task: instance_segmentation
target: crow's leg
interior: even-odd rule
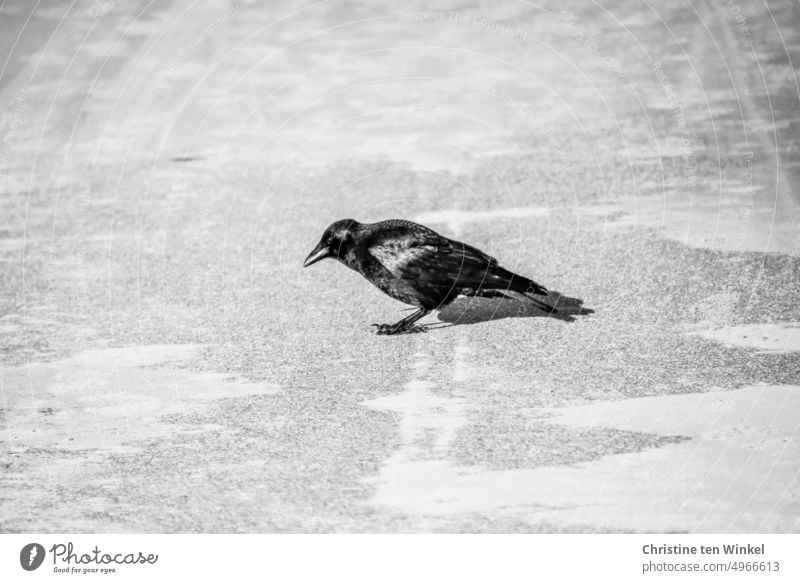
[[[421,326],[414,326],[414,323],[428,314],[431,310],[421,308],[394,324],[373,324],[377,329],[377,334],[382,335],[387,335],[403,333],[425,332],[425,328]]]

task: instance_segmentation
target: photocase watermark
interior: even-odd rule
[[[23,569],[27,571],[33,571],[40,567],[44,560],[46,555],[44,547],[38,543],[29,543],[23,547],[20,553],[20,564]]]
[[[146,554],[140,551],[134,552],[105,552],[96,545],[90,550],[83,552],[77,551],[72,542],[53,544],[47,552],[40,543],[29,543],[20,550],[20,566],[27,571],[33,571],[39,568],[49,554],[52,560],[53,573],[84,574],[96,573],[103,574],[116,573],[119,565],[153,565],[157,563],[160,555],[151,553]]]
[[[501,103],[508,106],[520,117],[532,124],[536,124],[541,123],[544,119],[531,108],[527,103],[512,96],[502,89],[496,86],[481,82],[476,82],[462,78],[453,77],[449,80],[458,87],[463,88],[489,96]]]
[[[145,117],[152,106],[163,92],[169,81],[184,63],[186,59],[200,47],[205,40],[213,34],[217,28],[227,22],[241,10],[241,3],[235,2],[231,8],[208,24],[205,28],[194,36],[191,41],[182,47],[178,52],[178,56],[170,62],[168,66],[156,78],[153,88],[145,99],[137,114],[139,118]]]
[[[660,62],[654,62],[653,68],[660,85],[669,102],[671,111],[675,117],[676,125],[680,132],[679,145],[681,155],[684,161],[684,166],[683,173],[687,181],[687,185],[690,191],[693,191],[696,181],[696,175],[697,171],[692,146],[692,133],[687,129],[685,112],[679,101],[676,93],[665,73]]]
[[[571,35],[576,40],[581,43],[593,54],[600,58],[608,68],[615,72],[619,77],[624,78],[628,77],[628,72],[622,66],[619,60],[608,55],[604,49],[600,48],[595,40],[596,32],[589,35],[577,24],[581,21],[580,17],[569,11],[564,10],[559,13],[557,19],[561,24]]]
[[[99,22],[99,19],[113,11],[119,4],[119,0],[97,0],[89,9],[88,16],[96,22]]]
[[[745,239],[750,230],[750,226],[754,210],[753,189],[753,164],[754,152],[748,151],[744,153],[744,175],[745,193],[747,197],[746,201],[739,207],[738,212],[740,222],[738,232],[739,235],[735,250],[739,252],[743,251],[745,247]]]
[[[28,107],[29,96],[28,89],[24,88],[17,96],[9,108],[4,111],[0,120],[0,128],[5,128],[5,131],[0,142],[0,172],[5,172],[10,168],[10,164],[13,148],[13,143],[19,131],[22,121],[23,116]],[[3,190],[2,185],[0,183],[0,190]]]
[[[470,24],[482,27],[488,31],[509,38],[518,38],[522,40],[528,40],[528,33],[515,26],[506,24],[479,14],[454,11],[419,11],[415,12],[403,11],[398,11],[398,19],[413,22],[450,22],[462,24]]]
[[[753,35],[747,24],[747,20],[740,7],[731,0],[724,0],[724,3],[729,13],[734,19],[740,32],[748,39]]]

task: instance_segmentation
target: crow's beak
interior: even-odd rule
[[[319,261],[320,260],[330,256],[330,251],[324,243],[320,242],[310,254],[308,255],[303,264],[304,268],[309,266]]]

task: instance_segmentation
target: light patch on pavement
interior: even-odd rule
[[[443,459],[414,460],[396,456],[383,467],[380,486],[370,503],[411,515],[452,516],[476,513],[510,516],[523,520],[608,529],[656,531],[733,532],[800,532],[800,478],[797,461],[800,457],[797,413],[800,409],[800,386],[755,386],[733,391],[651,397],[552,410],[552,423],[576,426],[606,427],[668,435],[687,435],[692,440],[655,449],[608,456],[586,463],[518,470],[498,471],[456,465]]]
[[[421,213],[415,217],[416,221],[425,224],[446,224],[452,229],[458,231],[463,224],[485,221],[490,221],[506,219],[511,220],[520,220],[530,218],[545,218],[551,216],[551,210],[543,206],[534,207],[516,207],[482,211],[474,211],[455,209],[443,209]],[[574,214],[577,219],[603,219],[601,225],[605,225],[609,220],[617,220],[614,216],[623,212],[620,205],[607,203],[602,205],[582,205],[559,209],[557,214]]]
[[[515,207],[511,208],[481,211],[472,211],[453,209],[446,209],[426,212],[418,215],[415,220],[423,224],[427,223],[440,224],[459,225],[472,222],[489,221],[497,219],[519,219],[531,217],[546,217],[548,214],[548,209],[544,207]]]
[[[14,252],[22,250],[26,248],[26,242],[24,238],[2,238],[0,241],[0,252]]]
[[[776,202],[760,200],[766,197],[749,188],[742,195],[736,186],[726,186],[724,198],[714,193],[694,194],[690,197],[672,187],[666,188],[662,185],[657,194],[646,194],[619,201],[622,213],[603,228],[625,229],[643,228],[656,229],[662,237],[696,248],[738,252],[773,252],[797,256],[800,249],[796,243],[800,230],[800,224],[796,219],[798,211],[792,207],[775,209]],[[645,186],[644,191],[651,190]]]
[[[405,504],[422,492],[434,491],[438,487],[446,487],[449,483],[439,481],[440,473],[428,471],[431,464],[449,466],[448,462],[430,462],[430,456],[441,457],[445,455],[459,428],[467,422],[468,408],[463,400],[437,396],[433,391],[436,386],[425,378],[429,375],[430,361],[428,355],[420,354],[413,368],[413,379],[406,383],[404,392],[368,401],[363,404],[377,409],[393,411],[400,414],[399,427],[403,445],[398,451],[387,459],[379,476],[367,479],[376,486],[376,493],[370,504],[405,509]],[[454,374],[462,380],[467,376],[468,348],[458,344],[454,357]],[[410,483],[412,490],[403,489]]]
[[[427,448],[421,446],[433,432],[434,440],[431,450],[438,453],[446,452],[459,427],[467,421],[465,404],[461,400],[437,396],[433,391],[436,386],[425,378],[430,365],[427,355],[420,355],[418,360],[412,368],[415,378],[406,383],[404,392],[367,401],[365,404],[376,409],[394,411],[400,414],[400,431],[405,446],[387,462],[387,465],[401,464],[425,453]]]
[[[5,415],[1,436],[8,449],[33,448],[128,450],[132,442],[158,436],[176,430],[175,425],[159,419],[164,415],[191,412],[218,399],[277,393],[280,387],[266,383],[250,383],[230,374],[188,371],[184,366],[197,353],[198,345],[151,345],[80,352],[70,358],[48,363],[37,363],[0,370],[0,394]]]
[[[691,334],[722,343],[728,347],[754,348],[762,352],[781,353],[800,352],[800,322],[785,322],[781,323],[760,324],[726,327],[718,329],[691,333]]]

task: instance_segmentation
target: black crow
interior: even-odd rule
[[[319,243],[305,260],[303,266],[307,267],[324,258],[334,258],[362,275],[369,281],[391,297],[420,308],[395,324],[375,324],[378,334],[389,334],[425,331],[414,323],[432,311],[440,309],[459,296],[499,297],[520,294],[549,312],[558,312],[554,308],[536,299],[535,295],[547,296],[546,288],[525,277],[513,273],[501,267],[496,259],[465,243],[447,238],[424,226],[410,221],[395,219],[364,225],[350,218],[332,223],[325,231]]]

